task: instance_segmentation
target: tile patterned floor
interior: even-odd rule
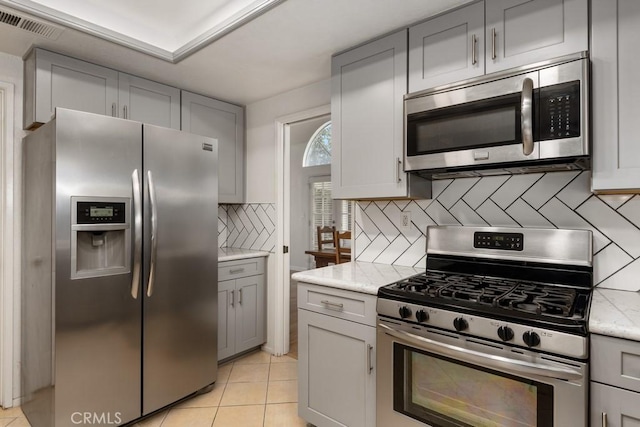
[[[134,427],[297,427],[307,426],[306,422],[297,416],[297,361],[289,356],[275,357],[265,352],[257,351],[220,367],[216,384],[211,392],[190,399],[168,410],[135,424]],[[11,408],[6,410],[0,410],[0,427],[30,427],[20,408]]]

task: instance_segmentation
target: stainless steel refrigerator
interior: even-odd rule
[[[33,426],[118,425],[142,417],[198,391],[206,391],[217,377],[217,140],[126,120],[57,108],[55,118],[24,139],[23,256],[22,312],[22,378],[23,410]]]

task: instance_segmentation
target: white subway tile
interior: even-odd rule
[[[594,196],[581,205],[577,210],[578,213],[619,246],[626,252],[635,258],[640,257],[640,230],[634,225],[616,212],[598,198]]]
[[[562,190],[565,186],[577,176],[581,172],[571,171],[561,172],[547,173],[522,195],[522,198],[535,209],[538,209],[554,196],[558,192]]]
[[[590,171],[585,171],[580,174],[561,191],[556,195],[559,199],[572,209],[575,209],[592,195],[590,188],[591,188],[591,175]]]
[[[539,210],[541,213],[558,228],[591,230],[593,234],[593,247],[594,253],[597,253],[611,242],[605,235],[586,221],[579,215],[557,199],[553,198]]]
[[[463,200],[473,209],[476,209],[490,197],[510,176],[490,176],[488,177],[484,177],[463,196]]]
[[[518,199],[505,211],[512,217],[523,227],[554,228],[553,224],[552,224],[534,209],[521,199]]]
[[[508,207],[535,183],[540,178],[545,174],[537,173],[533,174],[513,175],[490,197],[497,205],[503,209]]]
[[[633,259],[615,244],[611,244],[594,256],[593,262],[594,270],[594,284],[596,285],[603,281],[633,261]]]

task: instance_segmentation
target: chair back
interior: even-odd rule
[[[317,237],[318,251],[322,251],[328,247],[335,248],[335,230],[336,232],[335,226],[326,226],[322,227],[318,226],[317,229]]]
[[[351,240],[351,231],[345,231],[341,232],[336,230],[335,234],[336,260],[336,264],[344,262],[349,262],[350,258],[349,256],[349,260],[343,258],[345,254],[351,255],[351,247],[346,245],[346,242]]]

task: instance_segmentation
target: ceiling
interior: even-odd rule
[[[54,39],[43,37],[0,22],[0,51],[22,57],[33,46],[43,47],[60,53],[205,95],[240,104],[246,104],[329,78],[331,55],[381,35],[466,3],[471,0],[207,0],[182,0],[178,2],[170,0],[0,0],[0,9],[39,20],[45,18],[64,30]],[[258,10],[257,17],[248,17],[247,10]],[[238,26],[231,31],[228,24],[235,19]],[[222,33],[214,33],[226,25]]]

